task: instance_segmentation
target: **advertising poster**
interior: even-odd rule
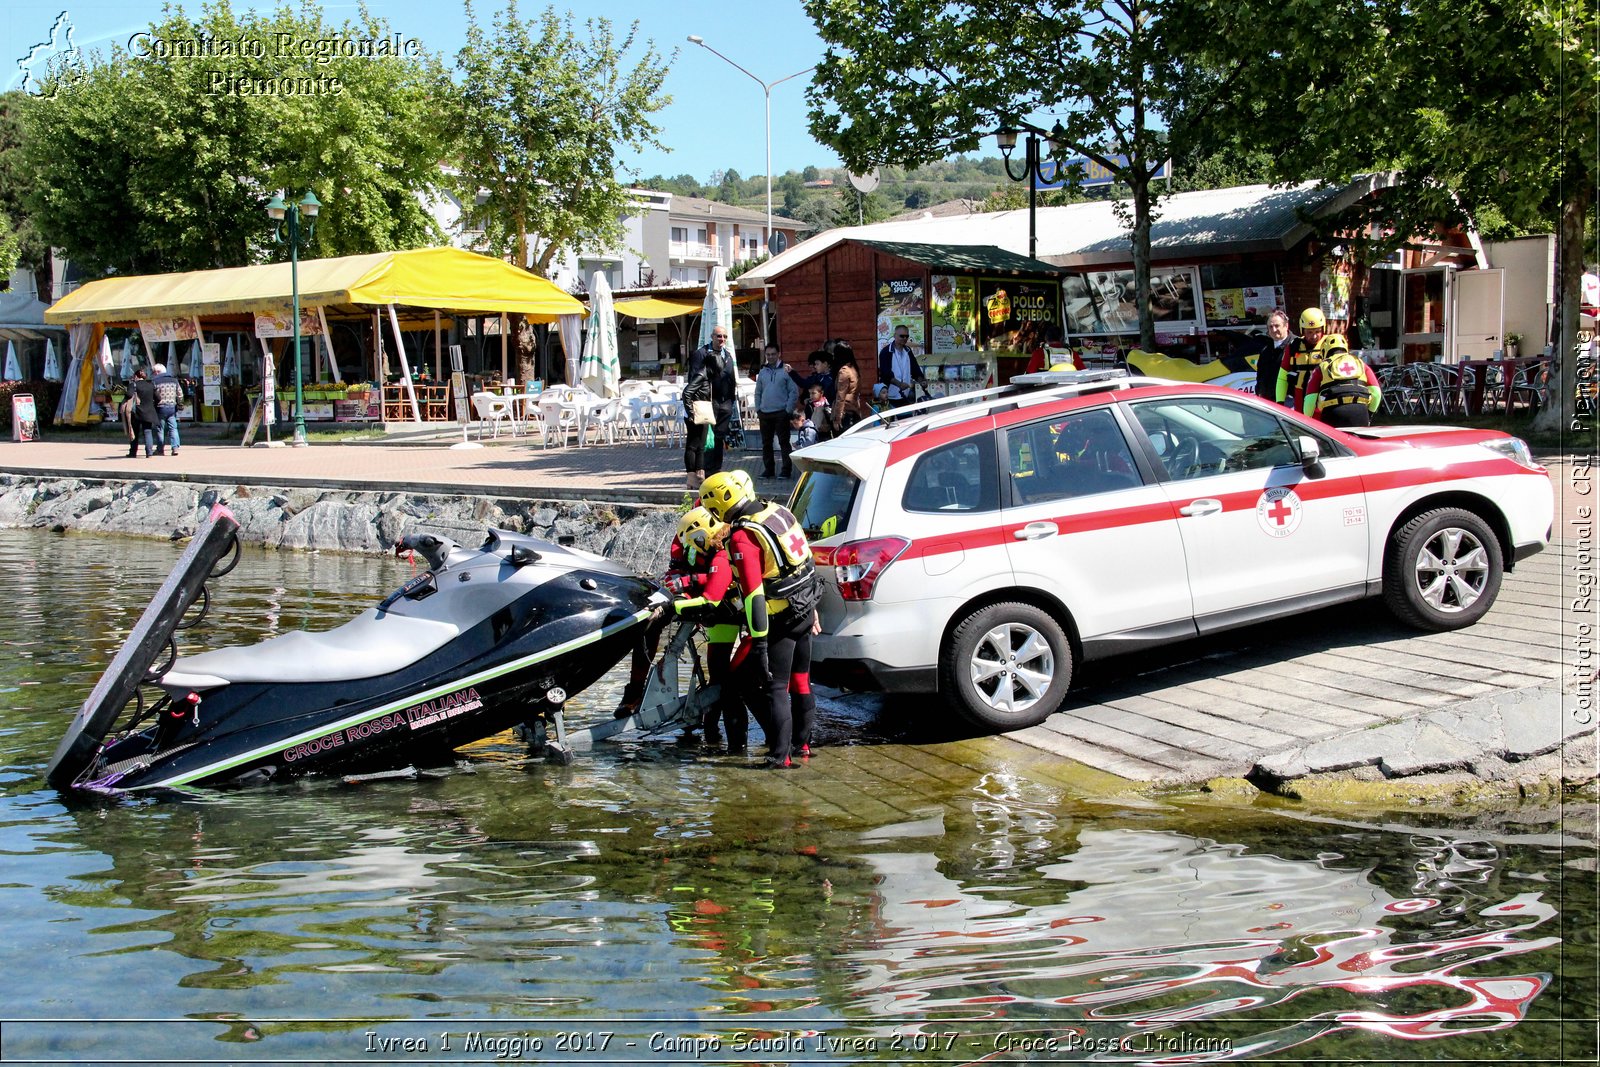
[[[12,411],[13,440],[19,442],[28,442],[38,440],[38,428],[36,406],[33,394],[17,393],[12,396],[13,413]]]
[[[1042,343],[1047,326],[1061,323],[1061,287],[1057,281],[1010,279],[979,279],[978,287],[980,334],[985,350],[1025,353]]]
[[[877,319],[877,337],[879,349],[891,342],[896,327],[904,326],[908,328],[910,345],[918,353],[926,351],[924,329],[925,297],[922,279],[887,278],[881,279],[878,291],[879,301],[879,313]]]
[[[263,338],[293,337],[293,327],[293,317],[289,306],[267,311],[254,312],[256,337]],[[316,308],[307,308],[301,307],[299,332],[302,337],[320,335],[321,331],[320,319]]]
[[[1136,334],[1140,328],[1134,272],[1128,269],[1114,271],[1094,271],[1085,276],[1085,286],[1079,296],[1088,298],[1088,305],[1077,304],[1074,311],[1075,334]],[[1193,267],[1163,267],[1153,269],[1151,275],[1151,315],[1161,331],[1177,335],[1195,332],[1203,326],[1205,307],[1199,296],[1198,270]]]
[[[1282,288],[1277,286],[1206,290],[1203,300],[1207,325],[1214,327],[1265,325],[1268,316],[1273,310],[1282,306]]]
[[[205,406],[220,407],[221,401],[222,370],[221,365],[221,345],[217,343],[208,343],[201,346],[201,379],[203,395],[202,402]]]
[[[971,352],[976,350],[976,291],[975,280],[968,276],[934,275],[932,279],[931,307],[932,333],[930,352]]]
[[[194,319],[190,318],[159,318],[157,319],[139,319],[139,328],[147,350],[152,351],[154,345],[160,343],[195,340],[196,336]]]
[[[1350,316],[1349,308],[1352,280],[1352,268],[1348,261],[1340,260],[1330,264],[1323,270],[1320,280],[1320,304],[1328,320],[1337,320],[1348,321]]]

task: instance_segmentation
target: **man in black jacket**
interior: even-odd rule
[[[734,355],[728,339],[727,327],[713,326],[711,344],[701,346],[688,358],[687,381],[681,395],[686,423],[685,467],[687,486],[697,491],[704,479],[722,470],[724,442],[738,413],[737,388]],[[694,423],[694,401],[711,402],[715,422],[710,426]],[[711,440],[707,443],[708,429]]]
[[[1268,315],[1267,329],[1271,344],[1271,349],[1264,348],[1258,355],[1256,371],[1257,380],[1256,395],[1272,401],[1275,397],[1279,370],[1284,356],[1288,351],[1293,339],[1287,314],[1282,309],[1276,309]]]
[[[158,422],[156,390],[143,369],[138,369],[130,386],[129,402],[132,406],[131,433],[128,458],[136,457],[139,441],[142,436],[146,459],[154,454],[156,429]]]
[[[877,360],[878,383],[874,390],[892,407],[902,407],[914,402],[914,383],[923,383],[925,379],[923,372],[910,347],[908,327],[900,325],[895,328],[893,341],[880,350]]]

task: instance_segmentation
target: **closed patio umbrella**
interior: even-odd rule
[[[596,394],[608,397],[618,396],[620,379],[620,361],[616,321],[611,290],[605,274],[597,271],[592,276],[589,329],[584,343],[580,374],[585,385]]]
[[[59,382],[63,380],[63,369],[52,339],[46,338],[46,352],[43,375],[46,381]]]
[[[7,340],[6,355],[3,374],[3,381],[20,381],[22,377],[20,366],[15,350],[13,342]]]
[[[731,291],[724,268],[720,264],[713,267],[708,280],[700,324],[699,345],[704,346],[710,344],[713,327],[722,326],[727,330],[731,346],[733,317]]]

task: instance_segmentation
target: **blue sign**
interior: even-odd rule
[[[1048,159],[1041,159],[1039,165],[1040,177],[1036,179],[1035,188],[1042,191],[1057,190],[1066,187],[1074,167],[1081,168],[1082,176],[1079,185],[1084,188],[1111,185],[1117,180],[1113,171],[1096,162],[1080,156],[1058,162]],[[1171,164],[1170,158],[1153,174],[1151,178],[1170,178]],[[1109,155],[1120,167],[1127,167],[1128,155],[1118,153]]]

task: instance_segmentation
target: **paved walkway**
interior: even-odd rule
[[[125,438],[108,431],[51,435],[38,442],[0,444],[0,472],[81,477],[230,480],[248,484],[457,493],[480,491],[523,498],[604,500],[621,503],[679,504],[686,490],[682,448],[664,444],[653,448],[641,442],[543,448],[536,439],[505,436],[485,440],[483,448],[454,448],[461,440],[460,430],[337,443],[317,442],[308,447],[241,448],[236,438],[189,436],[176,456],[127,458]],[[729,453],[725,464],[760,474],[760,449]],[[791,483],[778,479],[761,482],[761,488],[786,495]]]

